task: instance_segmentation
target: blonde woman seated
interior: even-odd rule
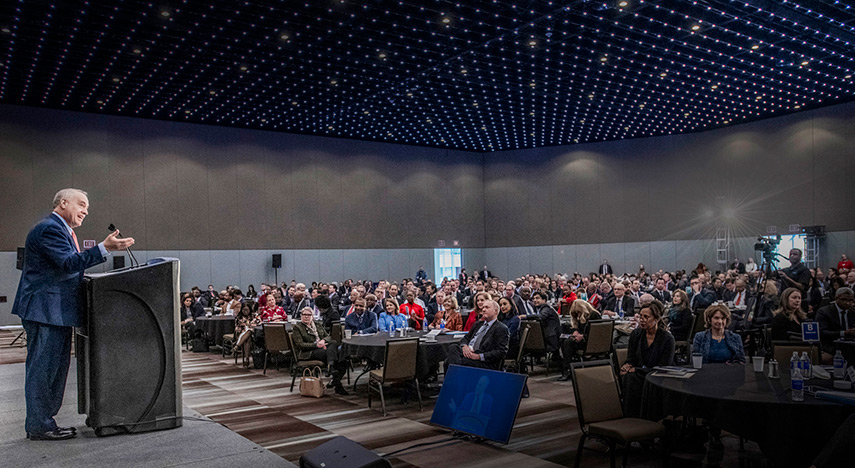
[[[746,362],[741,336],[727,329],[731,321],[731,313],[727,306],[720,304],[715,304],[704,310],[704,320],[707,330],[696,334],[693,339],[692,352],[702,354],[704,363]]]
[[[400,307],[397,301],[391,298],[388,298],[383,301],[384,307],[384,311],[380,313],[378,320],[378,329],[381,331],[389,332],[391,327],[392,330],[408,328],[408,322],[407,317],[399,312]]]
[[[782,340],[789,340],[791,334],[796,335],[801,335],[801,323],[807,319],[806,314],[801,308],[802,296],[800,291],[795,288],[786,288],[781,296],[780,307],[774,311],[774,316],[771,321],[771,338],[773,341]]]
[[[274,294],[271,293],[266,296],[266,301],[264,305],[259,308],[258,314],[260,321],[264,322],[279,321],[283,321],[287,320],[287,315],[282,307],[278,305],[275,300]]]
[[[347,367],[347,361],[345,356],[340,357],[339,344],[333,340],[324,328],[322,322],[314,320],[313,308],[305,307],[299,311],[301,321],[295,324],[292,331],[293,344],[300,360],[315,360],[322,361],[332,369],[332,380],[327,388],[334,387],[337,394],[342,395],[348,394],[341,383],[341,379]]]
[[[572,302],[569,310],[571,330],[570,336],[563,341],[562,346],[562,351],[563,361],[562,376],[557,380],[562,381],[567,381],[570,377],[570,369],[572,362],[572,358],[576,355],[578,350],[584,350],[589,326],[589,321],[602,319],[601,314],[586,300],[578,299]]]
[[[434,320],[429,326],[430,329],[441,329],[444,321],[444,328],[449,331],[462,331],[463,327],[462,316],[457,312],[458,304],[456,298],[450,296],[445,298],[442,305],[443,305],[444,310],[439,310],[435,315]]]

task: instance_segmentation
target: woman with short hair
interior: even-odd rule
[[[694,354],[703,354],[703,363],[745,362],[745,356],[741,337],[727,329],[731,321],[731,312],[724,304],[714,304],[706,309],[703,314],[706,330],[695,334],[692,349]]]

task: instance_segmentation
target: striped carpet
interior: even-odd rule
[[[26,359],[26,346],[22,339],[17,339],[21,331],[0,330],[0,364],[24,363]],[[15,344],[13,346],[12,344],[14,340]]]

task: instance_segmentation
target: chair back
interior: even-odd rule
[[[699,320],[702,324],[704,318],[699,314],[692,314],[692,321],[691,325],[689,329],[690,331],[688,336],[683,339],[677,340],[676,343],[678,345],[685,345],[692,342],[696,333],[695,328],[698,324]]]
[[[546,347],[541,322],[536,320],[527,320],[526,322],[529,327],[529,333],[528,338],[525,344],[525,351],[534,352],[546,352]]]
[[[331,335],[331,339],[337,343],[341,344],[344,334],[344,324],[338,323],[333,323],[330,334]]]
[[[406,380],[410,380],[416,378],[416,368],[419,339],[415,338],[393,339],[386,341],[385,363],[383,369],[383,382]]]
[[[804,342],[782,341],[772,341],[772,349],[773,357],[779,362],[779,369],[789,368],[789,362],[794,352],[797,352],[800,358],[803,352],[807,352],[811,359],[812,365],[820,364],[819,359],[819,346],[817,345],[812,348],[809,343]]]
[[[569,316],[570,314],[570,309],[571,303],[567,302],[564,302],[560,303],[559,311],[560,315],[565,316]]]
[[[618,383],[611,363],[608,359],[588,362],[572,363],[571,368],[572,378],[577,409],[580,424],[583,428],[589,424],[623,418],[623,412],[620,401],[620,396]]]
[[[612,347],[614,328],[614,321],[609,319],[601,320],[589,321],[589,324],[586,343],[585,354],[590,355],[606,354],[610,352]]]
[[[266,350],[273,353],[278,352],[291,350],[291,344],[284,323],[262,323],[262,327],[264,334],[265,351]]]
[[[691,342],[696,334],[703,331],[706,329],[703,311],[693,314],[693,323],[689,337],[687,337],[687,341]]]
[[[517,355],[515,359],[517,363],[521,362],[523,358],[525,349],[530,333],[530,328],[531,328],[529,324],[522,324],[522,329],[520,333],[520,338],[519,347]]]
[[[628,356],[628,347],[615,348],[615,356],[617,363],[618,368],[622,367],[626,363]]]

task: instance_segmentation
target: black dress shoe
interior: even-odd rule
[[[342,384],[338,383],[335,387],[335,393],[342,396],[346,396],[350,394],[346,391],[346,390]]]
[[[58,427],[57,429],[61,431],[66,431],[71,432],[75,434],[77,433],[76,427],[72,426],[70,427]]]
[[[27,433],[27,438],[31,440],[65,440],[73,438],[76,436],[76,433],[70,431],[66,431],[58,428],[58,429],[52,431],[41,433]]]
[[[563,375],[557,379],[557,381],[562,382],[570,380],[570,376],[568,373],[567,375]]]

